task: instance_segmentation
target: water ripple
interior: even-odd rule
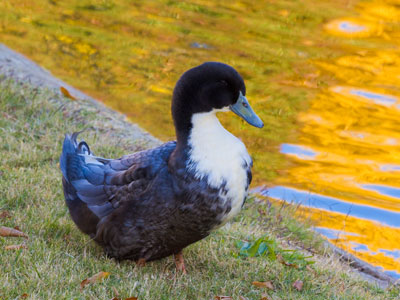
[[[383,195],[392,197],[400,199],[400,188],[397,188],[384,185],[370,184],[366,184],[362,185],[362,187],[368,190],[371,190]]]
[[[310,159],[314,158],[317,154],[318,153],[306,147],[300,145],[286,144],[282,144],[280,148],[281,153],[295,156],[301,159]]]
[[[264,195],[274,199],[282,200],[290,203],[293,202],[305,206],[330,211],[352,216],[363,219],[375,221],[386,225],[400,228],[400,213],[371,206],[352,203],[350,203],[341,199],[331,197],[283,186],[276,186],[271,188],[270,188],[265,192],[263,192]]]

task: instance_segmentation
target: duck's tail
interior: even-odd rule
[[[62,180],[65,200],[70,212],[71,217],[81,231],[93,237],[96,233],[96,227],[99,221],[99,217],[94,212],[88,208],[87,204],[81,200],[76,189],[72,183],[84,178],[83,167],[84,169],[84,159],[82,159],[82,155],[92,155],[86,142],[82,141],[79,144],[76,140],[77,136],[82,132],[76,132],[71,135],[67,134],[64,140],[62,151],[60,158],[60,166],[63,177]]]
[[[60,166],[63,176],[68,182],[75,179],[70,177],[76,177],[75,172],[71,172],[71,168],[73,165],[72,161],[74,160],[73,157],[78,154],[91,154],[89,147],[86,142],[82,141],[78,144],[76,140],[78,136],[82,131],[78,132],[74,132],[72,135],[66,134],[63,144],[62,152],[60,158]]]

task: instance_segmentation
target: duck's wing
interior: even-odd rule
[[[168,167],[168,157],[175,148],[176,142],[169,142],[158,147],[151,149],[124,156],[119,159],[110,160],[95,156],[91,153],[87,144],[83,141],[78,144],[76,141],[77,134],[75,132],[72,136],[67,135],[64,141],[63,150],[60,160],[60,165],[64,179],[64,193],[67,200],[74,201],[80,200],[99,218],[106,216],[116,208],[124,201],[137,197],[143,192],[152,181],[160,170]]]

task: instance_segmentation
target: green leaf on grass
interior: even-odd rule
[[[309,265],[314,263],[314,261],[308,260],[312,256],[306,256],[300,252],[295,250],[289,250],[281,249],[275,241],[269,238],[264,236],[259,238],[256,240],[251,242],[249,241],[240,241],[235,244],[239,249],[238,255],[234,254],[235,257],[239,256],[243,258],[254,257],[266,257],[272,260],[277,260],[278,256],[284,265],[289,266],[294,266],[301,269]]]

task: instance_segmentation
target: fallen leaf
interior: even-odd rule
[[[85,286],[91,283],[94,283],[103,279],[104,278],[108,277],[111,274],[108,272],[100,272],[88,278],[83,280],[80,285],[82,290]]]
[[[285,261],[281,254],[278,254],[277,256],[277,260],[281,263],[287,266],[296,268],[296,269],[300,267],[297,264],[291,263]]]
[[[303,287],[303,281],[299,280],[296,280],[293,284],[292,286],[299,291],[301,291]]]
[[[230,296],[215,296],[215,298],[213,299],[218,300],[232,300],[234,299]]]
[[[265,216],[267,213],[264,209],[260,208],[258,208],[258,210],[259,214]]]
[[[5,250],[12,250],[27,249],[27,246],[24,244],[21,244],[17,245],[11,245],[5,246]]]
[[[257,287],[267,288],[271,290],[275,290],[274,289],[273,285],[271,281],[259,282],[260,281],[255,281],[251,284]]]
[[[271,300],[271,299],[268,294],[263,293],[261,296],[261,299],[259,300]]]
[[[10,213],[7,211],[5,210],[1,212],[0,215],[0,219],[8,218],[11,217]]]
[[[60,87],[60,90],[63,95],[68,98],[75,101],[78,99],[76,98],[70,94],[70,93],[66,88],[62,87]]]
[[[25,293],[21,295],[21,298],[27,298],[29,295],[26,293]]]
[[[20,231],[13,228],[5,227],[6,226],[1,226],[0,229],[0,236],[7,237],[23,237],[28,238],[28,236],[24,233]]]
[[[136,300],[139,298],[135,297],[131,297],[124,299],[125,300]]]

